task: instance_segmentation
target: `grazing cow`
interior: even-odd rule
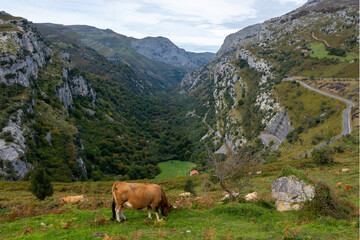
[[[124,206],[135,209],[141,209],[148,208],[148,215],[149,219],[152,219],[151,213],[151,209],[153,209],[158,221],[160,221],[158,210],[160,207],[163,218],[167,218],[169,212],[173,207],[168,201],[164,191],[159,185],[153,184],[141,183],[137,183],[115,182],[112,188],[113,203],[112,204],[113,220],[115,217],[118,222],[122,222],[119,215],[120,212],[122,220],[126,220],[123,210]]]
[[[77,196],[68,196],[61,199],[61,203],[67,203],[74,204],[80,202],[87,201],[87,198],[86,200],[85,195],[79,195]]]

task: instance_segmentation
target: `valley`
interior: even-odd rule
[[[164,36],[139,38],[130,37],[114,31],[86,25],[67,25],[48,23],[33,23],[26,19],[0,11],[0,239],[42,239],[46,238],[119,239],[357,239],[359,224],[359,20],[358,1],[309,0],[302,6],[286,14],[244,28],[227,36],[217,53],[194,53],[181,48]],[[126,210],[127,221],[120,223],[111,220],[111,187],[114,181],[160,184],[170,202],[177,208],[160,222],[147,219],[145,211]],[[274,192],[274,181],[287,176],[315,189],[310,200],[305,193],[294,194],[304,201],[297,203],[298,211],[280,211],[278,206],[282,204]],[[54,190],[45,200],[38,200],[28,189],[38,169],[43,169]],[[85,194],[86,201],[75,204],[61,203],[61,197]],[[257,197],[253,202],[245,197],[255,192]],[[190,177],[190,170],[197,170],[199,174]]]

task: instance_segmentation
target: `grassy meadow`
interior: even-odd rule
[[[172,160],[164,162],[157,164],[161,171],[161,173],[155,177],[155,179],[175,178],[178,177],[188,176],[190,171],[195,167],[196,167],[196,164],[190,162],[175,160]]]
[[[359,184],[358,180],[359,172],[359,160],[355,142],[358,135],[353,134],[332,144],[335,147],[341,145],[345,146],[343,153],[335,155],[333,164],[321,165],[315,165],[310,158],[287,161],[275,162],[257,166],[256,170],[263,171],[258,175],[249,175],[239,191],[241,198],[232,203],[221,202],[224,192],[216,182],[212,182],[209,174],[174,178],[143,180],[135,181],[155,183],[163,187],[171,203],[178,207],[169,214],[168,219],[157,222],[153,213],[153,220],[147,219],[147,211],[124,210],[127,221],[118,223],[111,220],[111,187],[114,181],[104,182],[90,182],[54,183],[54,195],[42,201],[37,200],[28,190],[29,182],[10,182],[0,181],[0,239],[97,239],[94,234],[106,239],[358,239],[359,215]],[[348,219],[334,219],[330,217],[309,217],[300,211],[277,212],[271,194],[271,185],[277,176],[281,168],[287,165],[291,165],[307,175],[313,180],[320,180],[327,183],[336,198],[352,209]],[[89,199],[85,202],[71,205],[59,203],[63,196],[84,194]],[[177,195],[183,192],[185,183],[189,178],[193,181],[197,195],[186,198],[182,198]],[[257,191],[261,200],[254,203],[245,202],[241,199],[248,193]],[[350,172],[344,173],[340,172],[342,168],[349,168]],[[342,187],[336,187],[337,182],[342,182]],[[345,189],[346,184],[350,184],[353,188]]]
[[[348,52],[346,52],[346,56],[342,57],[341,56],[329,55],[329,51],[327,51],[323,43],[316,42],[318,43],[314,43],[310,44],[311,51],[310,54],[311,57],[316,57],[320,59],[324,58],[328,58],[339,59],[341,62],[354,60],[359,58],[358,53]]]

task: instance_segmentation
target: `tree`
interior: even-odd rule
[[[46,173],[44,168],[38,167],[31,175],[30,185],[30,189],[29,189],[39,200],[43,200],[48,196],[52,196],[53,192],[53,187],[49,178],[47,174]]]
[[[329,147],[326,146],[318,149],[314,149],[312,153],[312,158],[313,162],[319,165],[323,164],[332,163],[333,161],[333,150]]]
[[[194,189],[194,185],[192,180],[190,179],[188,179],[185,184],[184,186],[184,190],[185,192],[189,192],[194,195],[196,196],[196,193]]]
[[[218,180],[221,187],[223,189],[229,194],[230,201],[233,201],[234,199],[233,193],[236,188],[239,190],[245,186],[249,182],[248,178],[252,175],[246,174],[250,171],[255,173],[255,168],[259,163],[260,158],[261,154],[254,156],[251,151],[247,151],[246,149],[241,149],[236,153],[231,150],[226,144],[228,151],[228,155],[216,155],[208,149],[208,159],[213,168],[213,172],[212,176]],[[248,168],[255,167],[251,170]]]

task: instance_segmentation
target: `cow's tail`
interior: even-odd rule
[[[115,205],[115,200],[113,196],[112,207],[112,212],[113,216],[112,219],[115,220],[116,220],[116,216],[115,207],[116,203]]]
[[[113,186],[112,193],[112,210],[113,218],[111,219],[116,220],[116,214],[115,210],[116,204],[116,199],[115,192],[116,188],[114,187]]]

